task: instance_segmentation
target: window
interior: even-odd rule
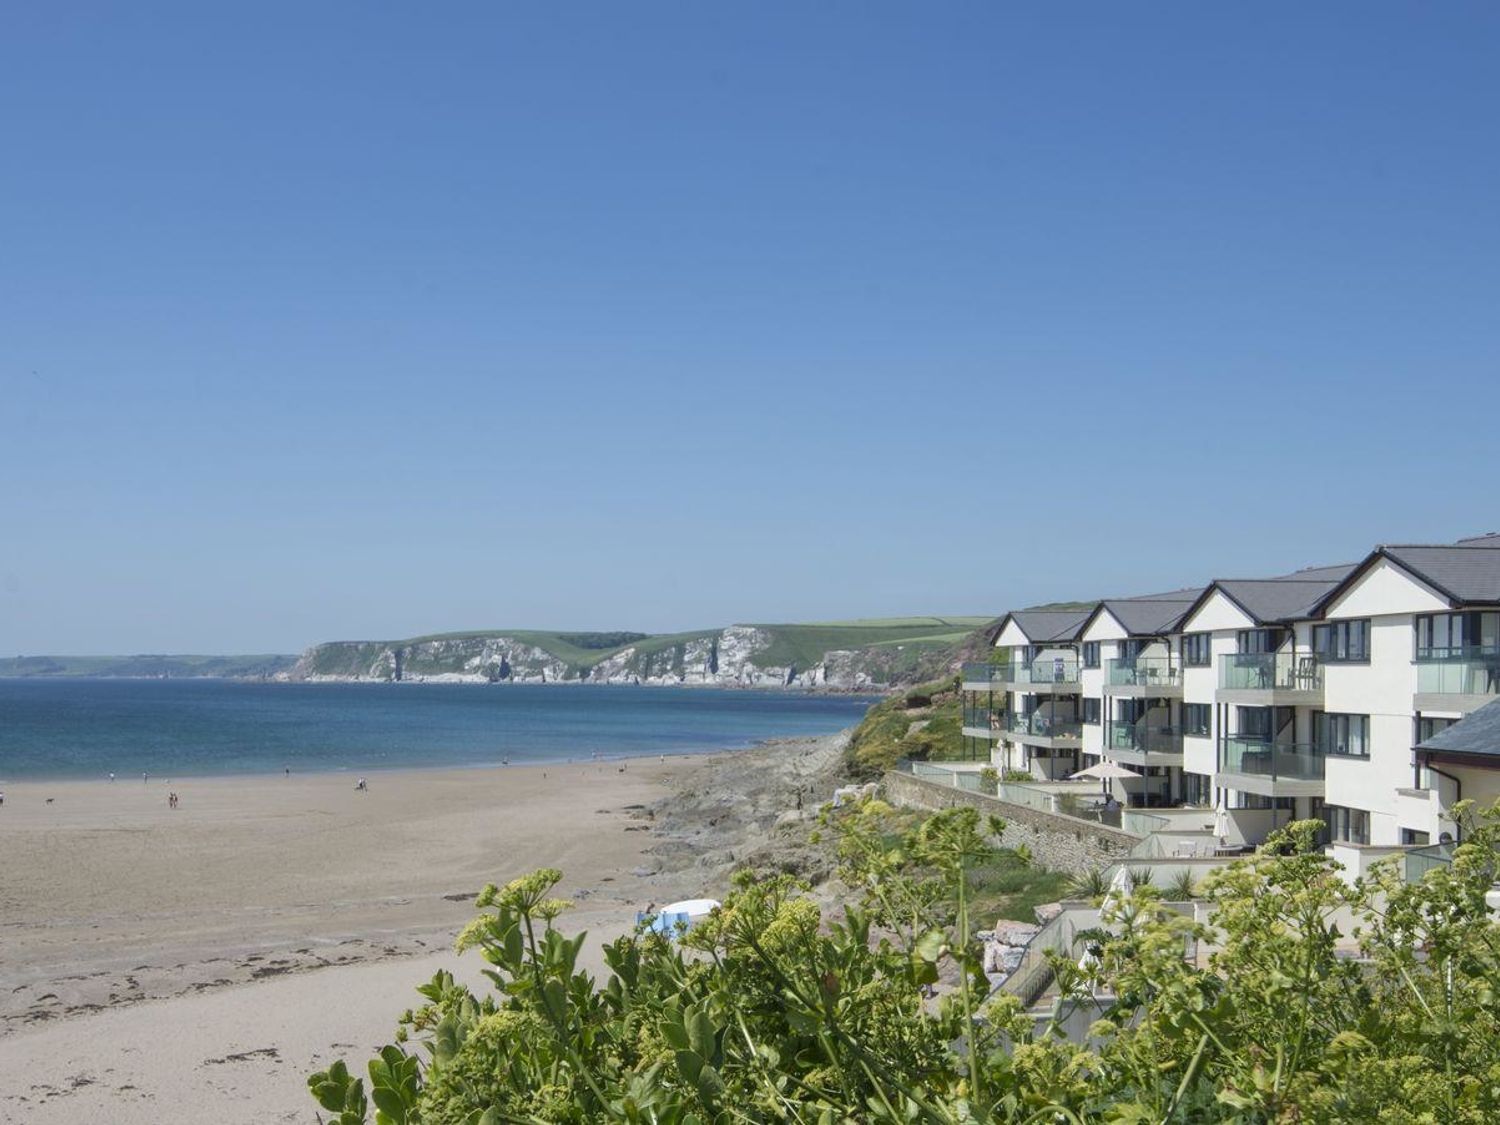
[[[1206,775],[1194,773],[1183,773],[1184,799],[1188,805],[1208,807],[1212,804],[1212,791],[1211,778]]]
[[[1439,732],[1446,729],[1459,720],[1447,718],[1438,718],[1422,717],[1417,720],[1417,742],[1421,744]]]
[[[1314,713],[1313,718],[1315,744],[1325,753],[1332,756],[1368,759],[1370,755],[1369,734],[1369,717],[1365,715],[1334,713]]]
[[[1337,842],[1365,845],[1369,845],[1369,826],[1370,816],[1369,811],[1334,805],[1326,805],[1325,810],[1332,839]]]
[[[1081,702],[1081,719],[1082,723],[1097,725],[1101,720],[1101,699],[1084,697]]]
[[[1211,705],[1204,703],[1189,703],[1183,705],[1183,727],[1185,736],[1206,737],[1210,735],[1211,712]]]
[[[1118,653],[1123,659],[1132,660],[1137,659],[1150,643],[1149,639],[1141,638],[1121,640],[1118,645]]]
[[[1315,625],[1312,632],[1312,644],[1314,652],[1324,662],[1368,662],[1370,658],[1369,651],[1369,620],[1363,619]]]
[[[1273,712],[1271,707],[1257,707],[1237,706],[1236,711],[1236,736],[1249,739],[1270,739],[1273,735]]]
[[[1182,641],[1183,662],[1186,666],[1201,667],[1209,666],[1211,662],[1211,634],[1206,632],[1184,634]]]
[[[1237,635],[1237,651],[1242,654],[1251,654],[1274,653],[1280,648],[1285,638],[1285,630],[1277,628],[1265,628],[1267,629],[1240,630]]]
[[[1418,660],[1439,660],[1478,654],[1494,654],[1500,651],[1500,612],[1493,611],[1423,615],[1416,618],[1416,656]]]
[[[1429,832],[1406,828],[1401,828],[1401,842],[1403,846],[1427,846],[1430,842]]]
[[[1276,810],[1294,812],[1294,799],[1290,797],[1269,797],[1241,791],[1237,791],[1234,797],[1228,801],[1227,807],[1237,809]]]
[[[1082,646],[1082,658],[1083,668],[1096,669],[1100,667],[1100,642],[1084,642]]]

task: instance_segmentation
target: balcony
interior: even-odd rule
[[[1130,721],[1115,721],[1107,725],[1105,732],[1105,745],[1110,755],[1122,764],[1143,766],[1180,767],[1183,763],[1183,734],[1181,728]]]
[[[1020,714],[1011,715],[1005,725],[1006,732],[1011,741],[1024,745],[1051,748],[1074,748],[1081,744],[1081,723],[1076,719],[1065,717],[1055,717],[1049,714],[1040,712],[1028,716]]]
[[[1180,698],[1182,693],[1182,668],[1175,659],[1168,657],[1129,657],[1108,660],[1104,694],[1123,697],[1149,697]]]
[[[1417,683],[1414,707],[1420,711],[1452,711],[1466,714],[1500,696],[1500,652],[1491,647],[1419,650],[1416,663]]]
[[[1008,666],[985,662],[983,663],[965,663],[962,668],[961,681],[961,690],[971,692],[998,691],[1005,690],[1004,674]]]
[[[996,740],[1001,737],[1005,729],[1005,712],[998,709],[974,708],[964,708],[961,726],[963,736]]]
[[[1307,744],[1278,743],[1264,738],[1229,736],[1221,742],[1215,784],[1240,791],[1275,797],[1292,796],[1323,796],[1326,756],[1319,747]]]
[[[1316,655],[1305,652],[1278,652],[1274,653],[1235,653],[1223,657],[1219,665],[1219,680],[1216,701],[1223,703],[1250,705],[1320,705],[1323,700],[1323,666]]]
[[[1005,689],[1035,694],[1076,694],[1079,689],[1079,663],[1076,657],[1071,656],[1046,657],[1028,661],[1018,661],[998,668]]]

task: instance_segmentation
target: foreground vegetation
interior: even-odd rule
[[[421,990],[427,1003],[402,1017],[396,1041],[368,1063],[369,1086],[340,1063],[310,1078],[312,1093],[338,1124],[381,1123],[496,1125],[501,1122],[1040,1122],[1485,1122],[1500,1113],[1500,930],[1486,908],[1500,832],[1494,812],[1479,818],[1450,866],[1408,886],[1392,866],[1350,887],[1312,842],[1315,822],[1292,825],[1258,854],[1210,876],[1204,888],[1212,914],[1206,927],[1166,909],[1149,886],[1107,907],[1094,958],[1057,957],[1055,966],[1064,994],[1096,1015],[1086,1045],[1065,1040],[1003,993],[988,998],[971,919],[967,872],[991,859],[994,822],[982,827],[973,809],[947,810],[893,837],[888,811],[874,802],[835,821],[843,879],[855,895],[843,917],[828,920],[790,877],[741,875],[723,908],[676,943],[645,933],[606,947],[609,976],[602,986],[577,966],[584,935],[566,937],[554,924],[567,905],[549,896],[560,874],[545,870],[479,896],[479,914],[457,940],[486,958],[494,992],[478,997],[442,972]],[[1200,962],[1183,956],[1194,940],[1212,943],[1213,954]]]

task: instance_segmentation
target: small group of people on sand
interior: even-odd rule
[[[170,791],[168,797],[169,810],[170,809],[176,810],[179,806],[179,795],[174,791]]]

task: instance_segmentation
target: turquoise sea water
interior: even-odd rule
[[[293,684],[200,680],[17,680],[0,680],[0,779],[151,775],[180,776],[379,769],[559,761],[663,753],[680,754],[747,746],[766,738],[834,732],[857,722],[872,699],[791,692],[569,685]]]

